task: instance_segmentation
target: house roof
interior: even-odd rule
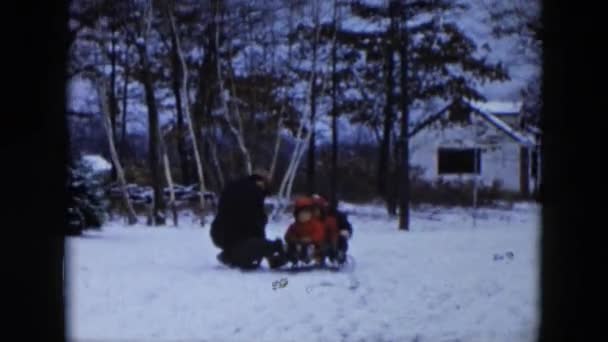
[[[417,133],[431,124],[440,118],[445,113],[450,109],[453,104],[451,103],[446,106],[436,113],[428,117],[417,124],[410,130],[408,138],[410,138],[417,134]]]
[[[487,106],[480,108],[476,102],[465,100],[465,102],[470,106],[472,113],[476,114],[517,142],[526,146],[534,146],[535,142],[534,139],[516,130],[504,121],[497,117],[494,113],[486,111]],[[436,113],[426,118],[416,125],[414,127],[410,132],[409,136],[410,138],[442,117],[455,103],[451,103]],[[497,108],[500,109],[504,109],[507,107]]]
[[[482,111],[496,115],[516,115],[520,114],[524,102],[518,101],[490,101],[486,102],[474,101],[468,101],[469,104]]]
[[[535,142],[532,138],[519,132],[514,129],[509,125],[495,115],[473,108],[473,112],[479,115],[494,126],[507,135],[521,144],[527,146],[534,146]]]

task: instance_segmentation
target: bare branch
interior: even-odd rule
[[[230,130],[237,140],[237,143],[245,161],[246,174],[250,174],[253,172],[250,154],[245,144],[242,120],[240,113],[238,109],[238,105],[234,107],[237,112],[236,115],[238,130],[230,120],[230,113],[228,104],[230,95],[228,91],[225,91],[224,82],[222,77],[219,54],[219,24],[220,20],[219,15],[219,9],[215,15],[216,30],[215,31],[215,38],[216,50],[218,51],[218,55],[216,58],[216,68],[219,86],[220,86],[220,99],[222,104],[224,117],[228,125]],[[234,82],[232,82],[233,88],[233,94],[235,91],[234,86]]]
[[[178,33],[176,27],[174,17],[168,3],[167,6],[167,13],[170,23],[172,34],[182,69],[182,81],[180,95],[182,99],[183,110],[187,118],[189,131],[192,141],[195,159],[197,170],[197,174],[200,186],[200,203],[203,214],[204,215],[205,203],[203,195],[206,190],[205,187],[202,164],[194,128],[194,124],[190,109],[190,103],[188,93],[188,68],[184,58]],[[201,223],[204,224],[204,216],[201,219]]]
[[[137,223],[136,215],[128,195],[127,185],[123,169],[121,165],[115,145],[114,138],[112,132],[112,127],[109,108],[106,81],[100,74],[91,73],[87,73],[87,76],[91,78],[96,87],[104,119],[104,126],[110,149],[112,161],[116,170],[122,192],[124,203],[127,209],[128,219],[128,223],[132,225]]]

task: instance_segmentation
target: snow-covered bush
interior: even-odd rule
[[[104,188],[104,184],[107,180],[109,170],[105,167],[101,168],[97,167],[101,164],[99,159],[88,158],[87,156],[71,165],[68,170],[68,182],[67,186],[68,194],[68,205],[67,209],[68,227],[68,235],[77,235],[86,229],[99,229],[106,219],[108,210],[108,202]],[[93,160],[97,161],[95,163],[91,162]]]

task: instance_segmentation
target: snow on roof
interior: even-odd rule
[[[510,126],[500,119],[493,115],[488,113],[480,112],[479,113],[482,117],[487,120],[495,126],[522,144],[528,146],[532,146],[536,144],[531,138],[524,135],[520,133],[515,130]]]
[[[105,159],[102,156],[98,155],[83,155],[82,160],[96,172],[101,172],[108,171],[112,169],[112,165]]]
[[[471,106],[472,112],[480,116],[501,131],[521,144],[527,146],[535,146],[535,140],[531,137],[515,130],[515,129],[492,113],[483,110],[474,105],[474,103],[465,99]],[[440,119],[450,108],[452,104],[449,104],[438,112],[428,117],[417,124],[410,132],[410,138],[433,122]]]
[[[486,111],[482,110],[475,106],[470,100],[469,103],[472,107],[474,112],[489,122],[497,128],[505,133],[509,136],[523,145],[530,146],[534,146],[535,142],[532,138],[521,133],[515,130],[515,129],[495,115]]]
[[[469,103],[474,107],[481,111],[486,112],[497,115],[506,114],[519,114],[522,107],[522,101],[509,102],[511,101],[492,101],[484,102],[470,101]]]

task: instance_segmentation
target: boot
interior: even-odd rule
[[[288,243],[286,247],[286,257],[290,263],[291,262],[294,265],[296,265],[298,261],[298,252],[299,252],[296,244],[292,243]]]
[[[216,256],[218,257],[216,257],[219,262],[226,266],[231,267],[233,266],[231,262],[229,260],[225,251],[223,251]]]
[[[273,242],[274,251],[271,256],[267,257],[267,260],[270,268],[273,269],[281,267],[286,264],[290,260],[288,260],[284,245],[280,239],[278,239]]]

